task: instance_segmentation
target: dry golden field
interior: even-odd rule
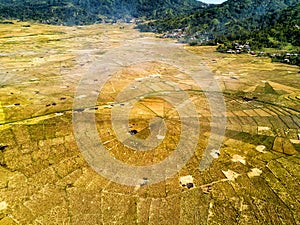
[[[221,54],[214,51],[216,47],[190,47],[178,44],[171,40],[160,40],[150,33],[140,33],[130,25],[108,25],[102,24],[80,27],[68,27],[14,22],[14,24],[0,24],[0,203],[0,225],[19,224],[79,224],[165,224],[169,225],[182,224],[300,224],[300,153],[300,78],[299,67],[270,62],[270,59],[246,55]],[[81,149],[77,133],[89,134],[89,123],[95,124],[98,137],[110,156],[129,165],[140,167],[158,164],[173,154],[180,141],[182,129],[190,129],[186,140],[194,138],[193,131],[201,128],[196,143],[183,143],[184,148],[194,150],[187,162],[170,177],[167,170],[162,170],[156,175],[163,178],[159,183],[152,183],[150,178],[144,177],[138,185],[127,185],[116,182],[119,171],[113,179],[103,176],[92,168]],[[207,168],[199,171],[199,164],[210,141],[209,137],[216,131],[212,126],[212,108],[203,89],[198,86],[185,69],[197,64],[206,65],[219,85],[225,103],[226,129],[220,150],[210,153],[214,159]],[[130,131],[122,143],[112,123],[112,113],[116,110],[117,120],[134,96],[138,99],[128,113],[128,127],[123,128]],[[132,140],[148,140],[152,132],[157,132],[158,146],[148,151],[135,151],[130,148]],[[171,93],[178,105],[184,92],[194,107],[199,123],[195,124],[188,104],[177,107],[157,94],[167,95]],[[109,80],[99,90],[99,81],[104,77],[93,70],[99,63],[104,72],[117,68],[108,76]],[[78,91],[79,82],[87,85],[82,91],[96,96],[94,103]],[[119,93],[127,89],[129,93],[123,102]],[[85,80],[86,74],[93,74],[92,80]],[[78,126],[73,124],[77,119],[83,119]],[[86,144],[95,143],[92,135]],[[172,59],[185,65],[171,64]],[[135,171],[127,177],[134,179],[136,175]],[[84,115],[94,119],[85,122]],[[176,111],[181,107],[184,117]],[[166,55],[170,56],[170,61],[163,60]],[[76,101],[84,105],[78,108]],[[162,122],[168,131],[164,133]]]

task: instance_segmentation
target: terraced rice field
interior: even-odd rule
[[[299,67],[282,64],[271,63],[270,59],[244,55],[231,55],[216,53],[213,47],[190,47],[159,39],[150,33],[140,33],[129,25],[122,29],[117,25],[97,25],[82,27],[53,26],[17,22],[0,26],[0,224],[215,224],[300,224],[300,195],[299,191],[300,175],[300,78]],[[99,158],[93,157],[101,146],[105,148],[108,156],[137,170],[128,171],[103,163],[104,154]],[[167,161],[169,167],[140,173],[139,168],[158,164],[176,153],[177,146],[182,146],[178,159],[181,165]],[[193,73],[200,74],[202,87],[191,77]],[[218,83],[220,89],[208,89],[215,85],[206,75]],[[222,122],[226,118],[225,132],[222,136]],[[222,139],[220,150],[215,143]],[[212,143],[211,136],[219,140]],[[199,126],[199,135],[194,135]],[[186,158],[185,151],[191,155]],[[111,177],[109,171],[115,171]],[[225,108],[221,107],[224,100]]]

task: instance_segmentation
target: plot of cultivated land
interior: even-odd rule
[[[73,109],[76,115],[94,114],[98,136],[111,156],[130,165],[146,166],[161,162],[173,153],[180,139],[181,131],[187,124],[182,123],[179,113],[171,103],[156,94],[162,89],[166,90],[160,95],[187,93],[198,114],[200,130],[199,140],[191,159],[175,175],[155,184],[147,185],[148,177],[143,178],[138,186],[127,186],[115,183],[97,173],[89,166],[78,147],[74,136],[72,110],[76,88],[79,81],[88,72],[91,65],[122,44],[140,41],[146,48],[149,43],[162,42],[151,34],[142,34],[126,25],[124,30],[117,25],[96,25],[84,27],[66,27],[19,23],[13,25],[0,25],[0,206],[0,224],[173,224],[299,224],[300,218],[299,170],[300,158],[300,80],[299,67],[272,63],[267,59],[244,55],[229,55],[216,53],[212,47],[187,47],[164,41],[168,45],[183,52],[185,48],[202,59],[201,63],[207,63],[223,91],[227,109],[227,126],[225,138],[220,151],[216,150],[210,154],[215,159],[208,169],[199,172],[199,165],[211,133],[211,116],[210,107],[203,92],[180,66],[175,66],[159,60],[147,61],[129,65],[118,62],[122,68],[112,75],[99,94],[99,89],[87,90],[92,94],[99,95],[95,104],[88,107]],[[113,127],[111,116],[113,110],[126,108],[130,101],[116,102],[119,93],[127,88],[133,93],[147,91],[152,94],[141,96],[130,111],[127,126],[128,133],[121,144]],[[134,151],[126,140],[135,137],[146,141],[151,135],[151,131],[158,131],[154,138],[160,144],[150,151]],[[156,47],[154,54],[164,53],[162,48]],[[76,99],[89,99],[84,94]],[[167,131],[163,133],[162,120]],[[100,82],[95,76],[92,82]],[[141,48],[129,50],[140,52]],[[196,124],[188,124],[192,128]],[[163,177],[166,171],[161,171]]]

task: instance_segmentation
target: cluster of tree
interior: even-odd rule
[[[300,66],[300,54],[298,53],[288,53],[286,54],[279,54],[271,55],[270,57],[272,58],[272,62],[278,62],[285,63],[289,64],[296,65]]]
[[[191,12],[192,9],[206,7],[206,4],[193,0],[39,0],[0,0],[0,19],[8,19],[31,20],[53,24],[62,24],[67,25],[96,23],[105,19],[112,21],[122,19],[125,21],[129,21],[133,18],[139,18],[143,17],[147,19],[155,19],[172,17],[182,15]]]

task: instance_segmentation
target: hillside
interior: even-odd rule
[[[183,16],[176,17],[140,25],[137,27],[143,31],[152,31],[160,33],[171,32],[176,29],[185,30],[186,38],[192,40],[199,42],[207,42],[207,41],[215,43],[235,40],[240,39],[245,39],[251,36],[260,35],[260,30],[268,30],[273,32],[274,30],[269,28],[274,27],[279,32],[285,32],[283,36],[287,37],[290,32],[290,23],[299,25],[299,18],[298,13],[299,4],[295,7],[293,6],[299,2],[298,0],[290,0],[286,1],[282,0],[277,0],[273,1],[267,0],[260,1],[256,0],[248,0],[244,1],[230,0],[220,5],[211,5],[205,9],[199,10],[194,13]],[[293,36],[293,44],[297,44],[295,39]],[[289,6],[290,8],[286,11]]]
[[[70,25],[77,24],[89,24],[102,21],[104,19],[113,20],[122,19],[129,22],[132,18],[138,18],[143,17],[149,19],[155,19],[172,17],[181,15],[192,12],[190,10],[206,7],[207,5],[201,2],[194,0],[170,0],[166,1],[162,0],[105,0],[44,0],[40,1],[34,0],[0,0],[0,19],[8,19],[31,20],[45,23]]]
[[[284,10],[261,17],[254,22],[248,23],[250,28],[242,27],[242,30],[238,33],[242,33],[242,35],[228,36],[223,36],[223,40],[217,39],[211,41],[222,43],[218,45],[217,51],[221,52],[234,53],[249,52],[254,55],[256,50],[261,52],[257,55],[264,56],[268,56],[272,58],[272,61],[288,63],[289,64],[300,65],[300,14],[300,3],[299,3]],[[260,29],[254,30],[256,29],[251,30],[254,24],[261,24]]]
[[[292,6],[285,10],[284,10],[277,14],[273,14],[268,17],[265,23],[270,25],[263,27],[263,29],[257,33],[261,36],[264,36],[265,40],[267,37],[271,46],[269,47],[280,47],[280,43],[289,43],[295,46],[300,46],[300,2],[296,5]]]

